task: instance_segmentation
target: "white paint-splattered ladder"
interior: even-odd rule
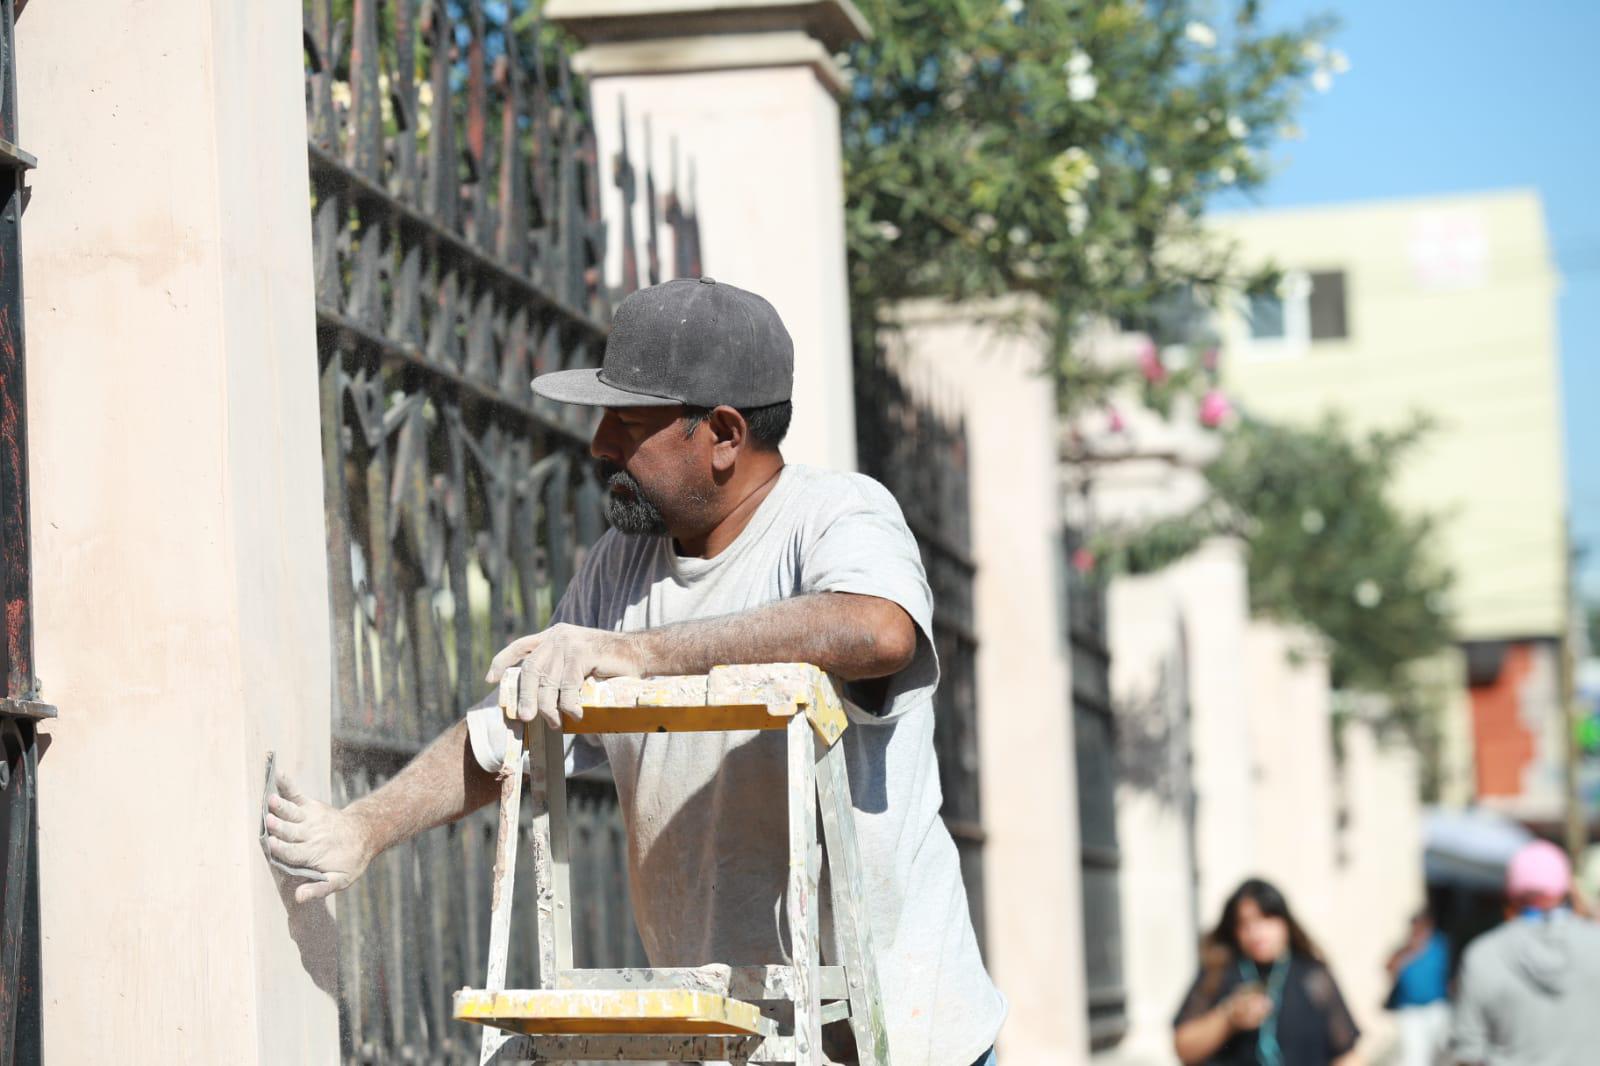
[[[787,734],[789,865],[786,904],[792,958],[782,965],[738,966],[715,964],[689,969],[573,969],[563,736],[540,721],[525,727],[508,714],[512,729],[502,779],[486,988],[455,993],[454,1017],[485,1025],[482,1063],[590,1060],[824,1064],[820,1033],[826,1023],[849,1022],[862,1066],[888,1066],[887,1044],[866,909],[842,744],[847,717],[825,673],[805,664],[718,667],[705,676],[587,681],[580,696],[582,720],[567,720],[567,732],[592,734],[672,731],[785,730]],[[528,750],[537,960],[535,989],[505,989],[521,796],[520,767]],[[840,957],[821,966],[817,895],[823,857],[816,828],[819,804],[829,865],[834,936]],[[519,672],[512,668],[501,682],[500,706],[515,707]]]

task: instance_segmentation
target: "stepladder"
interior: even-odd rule
[[[579,695],[583,717],[563,718],[562,729],[514,718],[521,671],[510,668],[502,679],[498,698],[510,729],[501,783],[485,987],[463,989],[454,996],[454,1017],[483,1025],[481,1064],[605,1061],[767,1063],[825,1066],[823,1027],[847,1025],[859,1066],[889,1066],[888,1044],[863,884],[843,738],[850,723],[828,675],[806,663],[719,667],[704,675],[588,680]],[[774,800],[787,806],[787,874],[782,904],[789,936],[786,956],[756,965],[709,960],[695,967],[599,969],[573,966],[564,734],[779,730],[786,734],[786,781],[773,781]],[[534,909],[533,942],[514,946],[532,953],[533,987],[507,988],[514,906]],[[818,934],[824,860],[833,933],[826,944]],[[532,885],[516,886],[517,850],[524,835],[531,853]]]

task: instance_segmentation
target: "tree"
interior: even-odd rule
[[[1196,511],[1144,529],[1101,533],[1096,558],[1107,569],[1140,572],[1162,568],[1217,534],[1237,535],[1247,544],[1249,594],[1253,613],[1305,626],[1327,640],[1334,688],[1382,694],[1390,708],[1389,720],[1426,746],[1431,734],[1430,699],[1412,667],[1450,646],[1453,639],[1448,600],[1452,576],[1431,554],[1437,521],[1429,515],[1402,512],[1388,497],[1398,466],[1428,431],[1425,423],[1354,436],[1332,417],[1309,429],[1245,420],[1225,435],[1222,452],[1205,471],[1213,496]]]
[[[1070,355],[1074,329],[1090,315],[1139,322],[1160,298],[1181,287],[1207,293],[1266,282],[1233,274],[1228,251],[1206,237],[1197,224],[1209,199],[1223,189],[1255,187],[1267,174],[1263,151],[1285,133],[1304,82],[1325,83],[1344,61],[1321,46],[1326,20],[1289,30],[1268,30],[1255,0],[1228,3],[1226,19],[1207,21],[1213,6],[1197,0],[858,0],[877,36],[848,53],[854,83],[843,112],[850,284],[858,347],[875,345],[885,306],[908,297],[931,296],[957,301],[1028,292],[1048,309],[1065,401],[1088,401],[1106,384]]]

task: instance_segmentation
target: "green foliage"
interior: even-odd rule
[[[1430,554],[1436,523],[1431,516],[1403,513],[1387,495],[1398,465],[1426,433],[1425,423],[1355,437],[1333,419],[1304,430],[1246,419],[1226,435],[1221,455],[1205,470],[1213,496],[1196,511],[1131,534],[1102,536],[1097,557],[1105,568],[1135,572],[1150,571],[1176,561],[1214,534],[1236,534],[1248,545],[1249,596],[1254,613],[1306,626],[1328,640],[1334,687],[1385,694],[1398,723],[1413,729],[1426,711],[1422,690],[1412,675],[1412,666],[1447,647],[1452,639],[1447,603],[1452,577]]]
[[[859,342],[871,344],[880,307],[908,297],[933,296],[956,301],[1028,292],[1052,313],[1059,371],[1072,398],[1086,401],[1109,384],[1069,355],[1073,328],[1091,315],[1142,324],[1160,298],[1180,289],[1201,295],[1267,283],[1231,275],[1228,251],[1207,240],[1196,224],[1209,198],[1225,187],[1249,189],[1265,179],[1264,149],[1282,135],[1307,76],[1329,77],[1320,39],[1329,25],[1321,20],[1291,31],[1267,30],[1254,0],[1226,3],[1224,15],[1202,0],[857,0],[877,34],[848,55],[855,82],[843,113],[851,290]]]

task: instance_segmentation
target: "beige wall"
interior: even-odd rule
[[[1114,579],[1110,587],[1108,606],[1113,698],[1118,719],[1119,744],[1132,771],[1123,773],[1117,789],[1117,829],[1121,858],[1124,965],[1129,1030],[1114,1058],[1136,1062],[1171,1062],[1171,1021],[1196,971],[1200,930],[1197,906],[1190,798],[1191,713],[1184,622],[1166,574]]]
[[[1218,538],[1169,569],[1174,596],[1185,622],[1193,731],[1194,785],[1199,801],[1196,824],[1199,881],[1197,897],[1202,927],[1215,920],[1232,889],[1258,868],[1256,808],[1257,796],[1249,761],[1252,753],[1251,720],[1245,641],[1249,621],[1242,545]]]
[[[328,644],[299,7],[186,0],[160,6],[113,2],[93,12],[34,4],[17,28],[23,142],[40,157],[24,231],[38,671],[59,711],[40,770],[44,1041],[49,1062],[254,1063],[336,1061],[336,1008],[303,969],[256,838],[265,749],[276,748],[312,788],[328,781]]]
[[[838,106],[832,85],[814,60],[827,57],[820,44],[797,32],[649,41],[638,47],[603,44],[580,53],[575,66],[591,73],[592,105],[603,159],[616,152],[624,109],[628,116],[628,143],[642,174],[648,122],[655,171],[665,191],[677,149],[680,188],[699,208],[704,273],[768,297],[781,314],[795,343],[794,421],[784,448],[789,460],[847,470],[856,468],[853,394],[844,245],[843,184]],[[621,192],[608,183],[602,195],[607,219],[622,218]],[[622,226],[614,220],[609,227],[612,264],[620,264]],[[646,233],[642,177],[635,229]],[[684,70],[678,59],[690,51],[697,59]],[[582,5],[568,4],[554,9],[576,11]]]
[[[1246,408],[1264,416],[1302,421],[1336,410],[1355,428],[1393,427],[1418,411],[1433,417],[1438,428],[1402,470],[1398,488],[1402,502],[1443,514],[1442,556],[1458,573],[1454,598],[1462,637],[1483,639],[1558,634],[1561,630],[1564,494],[1554,304],[1557,287],[1538,196],[1529,190],[1502,193],[1221,216],[1213,222],[1219,234],[1237,242],[1244,262],[1274,262],[1285,269],[1346,271],[1350,338],[1298,346],[1253,345],[1238,317],[1225,322],[1225,380]]]
[[[1076,789],[1069,678],[1062,617],[1060,524],[1055,457],[1057,433],[1053,387],[1037,371],[1038,338],[999,330],[980,320],[985,308],[960,310],[931,303],[903,308],[904,334],[892,340],[892,357],[923,364],[962,395],[965,406],[971,474],[972,548],[977,570],[978,681],[988,965],[1012,1007],[999,1043],[1002,1060],[1033,1064],[1079,1064],[1087,1053]]]
[[[1246,630],[1244,645],[1250,690],[1250,761],[1236,769],[1252,778],[1257,798],[1255,814],[1256,871],[1285,890],[1300,921],[1321,941],[1333,933],[1341,913],[1333,880],[1337,861],[1336,831],[1338,787],[1335,775],[1327,659],[1313,635],[1254,619]]]
[[[1348,721],[1342,725],[1341,795],[1346,820],[1340,835],[1335,881],[1338,904],[1337,919],[1327,932],[1318,931],[1342,990],[1364,1033],[1364,1047],[1372,1054],[1387,1046],[1393,1035],[1392,1017],[1381,1008],[1391,984],[1383,965],[1407,932],[1407,920],[1424,902],[1422,871],[1422,812],[1417,800],[1417,760],[1405,746],[1383,743],[1372,727],[1361,721]]]

